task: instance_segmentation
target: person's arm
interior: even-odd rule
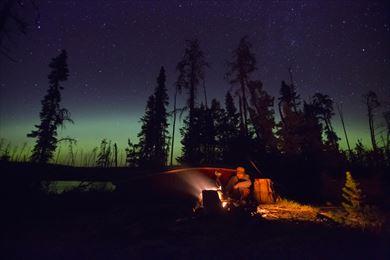
[[[252,183],[250,179],[249,175],[245,175],[243,179],[240,179],[244,181],[241,181],[236,184],[235,183],[235,188],[242,189],[246,189],[251,187]]]
[[[243,181],[236,184],[235,187],[239,189],[250,188],[251,184],[252,184],[251,180],[245,180],[247,181]]]
[[[225,194],[226,193],[229,193],[233,188],[237,182],[238,180],[236,176],[232,176],[234,177],[231,177],[228,183],[224,189]]]

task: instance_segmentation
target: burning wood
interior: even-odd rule
[[[178,175],[184,184],[173,187],[182,190],[192,195],[197,199],[197,203],[193,210],[195,211],[203,207],[209,207],[205,205],[204,196],[209,196],[202,194],[206,191],[212,193],[218,197],[218,204],[216,200],[213,203],[226,210],[230,210],[232,207],[249,206],[248,204],[255,205],[250,202],[254,199],[259,203],[271,203],[275,202],[276,196],[270,179],[255,179],[254,184],[242,167],[237,167],[242,170],[238,172],[238,170],[218,168],[189,168],[174,170],[165,173]],[[250,185],[254,185],[252,194]]]
[[[221,213],[222,209],[222,204],[217,191],[213,190],[204,190],[203,192],[202,190],[203,206],[203,207],[206,213],[209,214],[217,214]]]
[[[198,198],[198,202],[194,210],[195,211],[200,208],[203,208],[207,211],[205,212],[214,211],[213,208],[219,208],[219,210],[225,208],[227,208],[228,200],[229,199],[225,199],[222,190],[220,186],[218,187],[211,187],[210,189],[204,190],[200,193]]]

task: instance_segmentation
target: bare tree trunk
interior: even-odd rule
[[[114,161],[115,167],[118,167],[118,158],[117,154],[118,154],[117,144],[115,142],[114,145]]]
[[[239,94],[239,104],[240,120],[240,127],[241,132],[245,132],[245,126],[243,114],[243,105],[242,98]]]
[[[278,103],[278,108],[281,120],[284,125],[285,125],[285,121],[284,116],[282,110],[282,103],[280,100]]]
[[[177,107],[176,109],[177,95],[178,89],[176,85],[176,87],[174,97],[174,101],[173,118],[172,135],[171,145],[170,158],[170,166],[173,166],[173,158],[174,144],[175,136],[176,118],[176,113]]]
[[[243,115],[243,119],[245,135],[246,137],[248,134],[247,117],[247,107],[246,90],[245,78],[244,80],[242,77],[241,82],[242,100],[242,104],[243,110],[242,108]]]
[[[204,94],[205,102],[206,110],[208,107],[207,93],[206,90],[205,81],[203,78],[203,88]]]
[[[350,157],[352,157],[352,152],[350,146],[348,137],[346,129],[343,115],[342,106],[340,105],[338,105],[337,108],[342,125],[343,129],[343,130],[345,137]]]
[[[374,125],[373,114],[372,108],[369,104],[367,99],[367,103],[368,117],[370,131],[370,135],[372,146],[374,152],[377,151],[377,146],[375,136],[375,129]]]

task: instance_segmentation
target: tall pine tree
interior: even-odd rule
[[[57,128],[63,125],[65,121],[73,122],[70,118],[70,114],[67,109],[61,108],[60,104],[61,100],[61,91],[63,88],[60,83],[67,80],[69,73],[67,62],[67,54],[65,50],[62,50],[60,54],[55,58],[54,57],[49,65],[51,72],[48,76],[49,82],[49,87],[46,94],[41,102],[42,106],[40,114],[40,124],[34,126],[38,129],[32,131],[31,133],[26,136],[36,138],[36,143],[33,149],[31,157],[31,162],[46,163],[52,158],[58,143],[57,136]]]
[[[247,86],[250,79],[250,75],[256,70],[256,60],[255,55],[252,51],[252,44],[248,41],[248,37],[246,36],[241,39],[237,48],[233,51],[233,55],[232,60],[229,64],[229,70],[227,74],[231,84],[238,84],[239,86],[238,95],[239,93],[240,107],[241,127],[244,135],[248,135],[248,115]]]
[[[319,119],[323,122],[325,131],[326,138],[327,138],[326,142],[327,146],[331,148],[331,150],[338,151],[338,141],[339,139],[332,125],[331,119],[334,114],[333,100],[327,95],[320,93],[315,93],[313,97],[312,106],[315,109]]]
[[[106,141],[108,140],[104,139],[101,141],[100,148],[97,158],[96,165],[99,167],[106,168],[111,166],[111,161],[112,163],[111,156],[112,155],[111,148],[111,141]]]
[[[169,98],[167,93],[166,82],[166,76],[164,67],[161,67],[157,81],[157,85],[155,89],[155,124],[155,151],[154,160],[157,166],[165,166],[167,163],[169,147],[168,128],[168,113],[167,108],[169,104]]]
[[[163,67],[161,67],[159,75],[157,79],[157,85],[155,89],[154,94],[150,96],[147,102],[145,114],[141,119],[142,124],[141,131],[138,135],[139,139],[139,149],[140,154],[139,157],[140,163],[139,161],[140,166],[157,167],[165,166],[167,162],[168,152],[168,124],[167,119],[168,115],[167,111],[168,101],[167,89],[165,84],[166,80],[165,71]]]
[[[307,157],[309,157],[312,159],[318,158],[320,156],[323,149],[322,132],[323,129],[319,119],[318,109],[312,103],[308,103],[304,102],[303,111],[304,120],[304,124],[303,129],[304,129],[303,142],[303,151]]]
[[[221,152],[222,160],[226,163],[235,163],[238,159],[237,153],[240,149],[240,141],[239,139],[241,134],[240,129],[240,116],[234,103],[234,100],[230,92],[227,92],[225,99],[225,112],[222,119],[217,127],[218,131],[218,145]]]
[[[274,98],[269,95],[264,89],[261,81],[249,81],[248,84],[250,99],[249,113],[259,142],[261,146],[261,150],[265,152],[272,152],[276,151],[276,147],[277,143],[273,131],[276,125],[274,117]]]
[[[218,143],[220,136],[219,137],[220,127],[220,123],[223,119],[225,113],[220,104],[216,99],[212,99],[211,106],[210,108],[205,107],[203,110],[203,122],[201,125],[201,134],[203,158],[203,163],[216,163],[221,160],[220,149],[218,149]]]
[[[180,130],[183,137],[182,143],[183,147],[183,153],[179,161],[190,163],[199,163],[199,155],[196,154],[200,152],[199,142],[199,129],[200,125],[195,125],[200,123],[201,111],[196,106],[196,96],[199,85],[204,79],[204,73],[205,69],[208,65],[204,58],[204,54],[200,47],[198,40],[187,41],[187,45],[185,49],[184,54],[181,60],[177,65],[177,70],[179,74],[177,82],[177,89],[186,89],[188,93],[187,105],[188,109],[188,117],[184,122],[185,126]]]
[[[280,96],[278,105],[281,121],[278,125],[279,127],[277,134],[279,138],[279,146],[281,151],[287,154],[300,154],[303,148],[304,124],[304,119],[303,114],[299,107],[300,103],[300,98],[295,89],[295,86],[292,84],[289,85],[282,81],[280,92]]]

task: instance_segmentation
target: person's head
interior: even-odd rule
[[[244,177],[245,173],[245,168],[241,167],[237,167],[236,172],[237,177],[240,178]]]

